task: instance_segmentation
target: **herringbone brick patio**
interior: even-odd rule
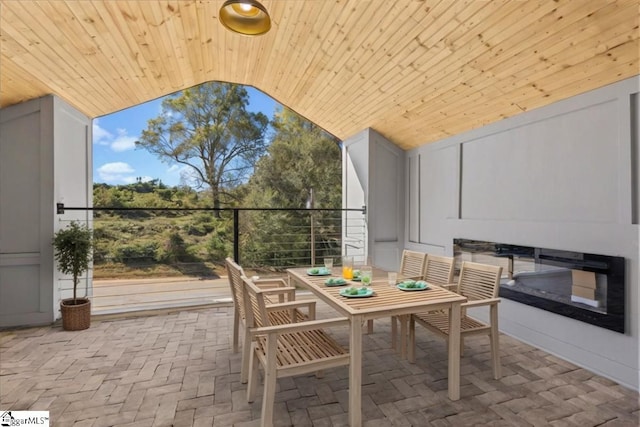
[[[94,319],[90,329],[78,332],[65,332],[58,326],[0,331],[0,410],[49,410],[53,426],[125,426],[129,427],[158,426],[259,426],[261,399],[249,405],[246,400],[246,385],[239,383],[240,354],[231,352],[232,307],[211,307],[191,310],[186,309],[141,317]],[[389,321],[376,321],[375,333],[364,337],[363,416],[365,426],[639,426],[638,393],[507,336],[501,335],[502,379],[493,381],[489,364],[488,340],[484,337],[467,339],[461,366],[461,400],[453,402],[446,397],[447,356],[445,342],[419,329],[417,359],[415,365],[399,359],[389,347]],[[326,370],[324,377],[303,376],[279,380],[276,401],[276,426],[347,426],[348,368]],[[343,344],[348,342],[347,329],[331,331]],[[333,313],[319,302],[319,317],[329,317]]]

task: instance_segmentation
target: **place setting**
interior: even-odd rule
[[[388,272],[388,283],[391,288],[398,289],[402,291],[421,291],[430,289],[429,285],[426,281],[422,280],[416,280],[412,278],[406,278],[398,279],[398,272]]]
[[[332,275],[333,267],[333,258],[324,258],[324,265],[321,267],[314,267],[307,269],[306,273],[310,276],[328,276]]]
[[[327,269],[326,267],[314,267],[307,269],[306,273],[310,276],[328,276],[332,274],[332,273],[331,269]]]
[[[417,281],[415,280],[408,279],[403,281],[396,283],[395,287],[400,290],[405,291],[421,291],[430,289],[430,288],[427,282],[420,280]]]
[[[351,270],[351,281],[358,281],[363,285],[359,287],[352,286],[340,290],[339,294],[343,297],[348,298],[364,298],[374,296],[375,294],[374,290],[370,287],[372,280],[372,268],[368,266],[364,266],[359,270]],[[355,280],[357,276],[359,280]],[[359,274],[356,276],[356,271]]]

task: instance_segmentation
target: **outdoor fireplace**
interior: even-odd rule
[[[578,252],[463,239],[454,239],[454,252],[457,267],[465,260],[503,266],[503,273],[499,295],[504,298],[512,300],[618,332],[624,333],[625,291],[625,259],[621,257],[592,254]]]

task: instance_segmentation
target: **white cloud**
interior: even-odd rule
[[[131,173],[135,171],[128,163],[122,162],[114,162],[112,163],[107,163],[98,168],[98,171],[102,171],[110,173]]]
[[[174,164],[167,169],[167,174],[176,177],[180,178],[181,185],[196,186],[198,185],[198,181],[195,177],[193,169],[189,166],[180,164],[180,165]]]
[[[135,148],[135,144],[136,138],[128,135],[126,129],[117,129],[118,135],[111,143],[111,149],[114,151],[119,152],[131,150]]]
[[[137,138],[128,135],[127,129],[117,129],[117,135],[114,136],[111,132],[101,127],[99,123],[99,119],[95,119],[93,122],[93,144],[109,146],[114,152],[121,152],[131,150],[135,148],[135,142]]]
[[[101,180],[106,183],[130,183],[135,182],[136,178],[133,174],[135,171],[130,165],[124,162],[105,163],[96,170]]]
[[[131,184],[135,182],[136,182],[136,177],[132,176],[123,176],[121,179],[122,182],[126,184]]]
[[[110,132],[103,128],[99,124],[99,119],[95,119],[92,124],[93,142],[99,145],[109,145],[110,143],[109,141],[114,137]]]
[[[188,176],[193,174],[193,169],[189,166],[181,164],[178,165],[174,164],[168,168],[166,172],[171,175],[175,176],[179,176],[181,177],[186,175]]]

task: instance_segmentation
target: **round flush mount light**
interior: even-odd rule
[[[219,17],[221,22],[227,29],[240,34],[253,36],[263,34],[269,31],[271,27],[271,23],[269,15],[266,9],[262,4],[255,0],[226,0],[220,10]]]

